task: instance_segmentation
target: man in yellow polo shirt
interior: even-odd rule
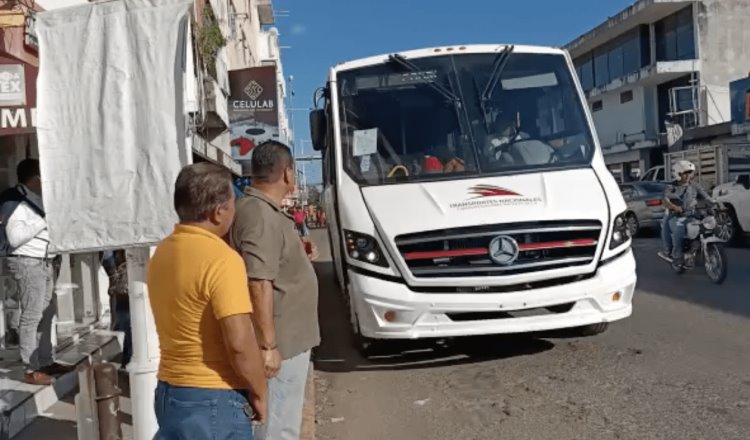
[[[252,419],[263,423],[267,409],[267,387],[262,360],[250,316],[252,309],[243,259],[223,241],[232,223],[236,211],[230,173],[215,164],[200,163],[185,167],[180,173],[175,184],[174,204],[180,221],[173,233],[159,245],[148,267],[148,288],[161,350],[155,406],[159,430],[155,439],[218,439],[240,438],[253,439]]]

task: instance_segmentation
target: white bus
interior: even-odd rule
[[[348,301],[351,323],[364,348],[376,340],[430,338],[526,332],[576,327],[584,334],[602,333],[610,322],[630,316],[636,280],[635,262],[623,215],[627,206],[603,159],[588,108],[567,53],[558,48],[492,45],[472,45],[423,49],[383,55],[341,63],[331,68],[327,84],[316,93],[316,108],[309,117],[314,148],[323,152],[324,198],[336,275]]]

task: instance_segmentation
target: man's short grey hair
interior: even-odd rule
[[[226,169],[213,163],[203,162],[186,166],[180,172],[175,183],[174,206],[181,223],[198,223],[208,220],[210,212],[231,200],[233,194],[231,173]]]
[[[289,147],[281,142],[271,140],[262,143],[255,147],[252,152],[251,165],[251,175],[252,179],[262,182],[274,182],[280,178],[284,170],[288,167],[293,167],[293,156]]]

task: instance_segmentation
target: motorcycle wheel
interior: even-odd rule
[[[724,247],[715,243],[711,243],[706,246],[706,255],[704,255],[704,265],[707,275],[712,282],[716,284],[722,284],[726,278],[728,269],[727,266],[727,259]]]

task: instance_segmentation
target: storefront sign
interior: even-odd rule
[[[252,150],[258,144],[267,140],[279,138],[279,123],[277,81],[276,66],[263,66],[232,71],[229,72],[230,91],[229,104],[229,114],[231,135],[232,157],[242,165],[243,175],[249,175]]]
[[[31,131],[36,127],[36,109],[20,108],[0,108],[0,133],[14,130],[18,132]]]
[[[22,106],[26,105],[26,93],[24,67],[22,64],[5,64],[0,66],[0,106]]]

